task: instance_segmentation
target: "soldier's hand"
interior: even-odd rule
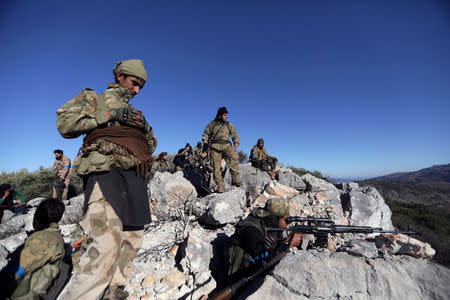
[[[239,146],[232,146],[231,149],[232,150],[236,151],[238,147]]]
[[[80,238],[72,243],[72,248],[80,248],[83,241],[83,237]]]
[[[305,234],[295,233],[290,244],[290,247],[298,247],[300,245],[302,238],[308,236]],[[288,239],[290,238],[289,236]]]
[[[275,249],[277,245],[277,243],[276,239],[269,235],[266,235],[263,240],[263,244],[266,251],[271,251]]]

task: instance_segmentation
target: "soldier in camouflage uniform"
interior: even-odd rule
[[[208,124],[205,129],[202,138],[204,145],[204,150],[209,149],[213,170],[214,168],[214,178],[218,186],[218,192],[222,194],[224,190],[222,177],[221,166],[222,159],[224,159],[230,170],[232,177],[232,185],[239,186],[243,183],[238,176],[240,171],[238,163],[239,159],[236,148],[238,148],[240,141],[238,133],[232,124],[227,121],[228,113],[226,107],[219,108],[215,119]],[[231,145],[230,136],[231,136],[233,142],[233,146]]]
[[[157,159],[153,162],[151,171],[154,173],[155,172],[170,172],[170,166],[168,160],[168,156],[167,152],[162,152]]]
[[[196,146],[196,147],[193,148],[192,163],[195,169],[196,168],[200,168],[206,166],[206,159],[207,155],[206,152],[202,152],[202,143],[200,142],[198,142]]]
[[[250,159],[252,166],[267,172],[270,176],[273,181],[278,173],[275,169],[277,161],[277,158],[272,156],[268,155],[264,146],[264,139],[260,138],[255,146],[251,150]]]
[[[40,203],[36,210],[33,221],[33,226],[36,231],[29,236],[26,241],[23,249],[20,254],[19,266],[17,267],[16,276],[19,280],[16,288],[11,296],[13,300],[39,299],[47,293],[60,271],[60,265],[65,254],[64,241],[59,229],[58,224],[64,213],[64,204],[56,199],[49,198]]]
[[[55,157],[55,161],[52,168],[56,173],[56,181],[53,188],[53,198],[59,198],[57,199],[67,200],[67,195],[69,187],[70,179],[72,172],[71,161],[68,157],[64,155],[61,149],[54,150]],[[62,185],[64,187],[62,191],[62,196],[58,185]]]
[[[157,141],[153,131],[140,111],[136,110],[129,102],[143,87],[147,79],[147,73],[141,60],[128,60],[117,63],[113,70],[116,82],[111,84],[103,94],[98,94],[89,89],[85,89],[77,96],[62,106],[57,112],[57,128],[64,138],[75,138],[82,134],[87,134],[83,141],[82,152],[74,161],[73,167],[78,175],[84,176],[86,184],[84,215],[81,224],[84,230],[92,240],[85,253],[81,258],[79,267],[58,299],[124,299],[129,294],[122,290],[130,278],[133,267],[133,260],[137,253],[142,242],[144,225],[151,221],[147,189],[144,176],[148,173],[151,163],[151,155],[155,149]]]
[[[225,253],[228,269],[228,275],[231,282],[251,272],[268,258],[271,251],[275,250],[279,243],[284,240],[288,240],[289,237],[283,235],[279,232],[270,232],[266,234],[265,227],[272,227],[287,228],[286,219],[290,212],[289,201],[281,198],[276,199],[269,199],[266,203],[264,208],[255,208],[247,218],[238,222],[236,226],[235,232],[230,238],[228,248]],[[305,235],[301,234],[295,234],[291,242],[290,246],[298,246]]]

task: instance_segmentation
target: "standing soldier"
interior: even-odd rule
[[[147,79],[147,73],[141,60],[127,60],[117,63],[113,70],[115,82],[110,84],[104,93],[98,94],[90,89],[86,89],[73,99],[62,106],[57,112],[57,128],[64,138],[75,138],[82,134],[87,134],[83,141],[82,152],[74,161],[74,169],[78,175],[85,176],[86,182],[84,213],[81,223],[84,230],[93,239],[81,259],[78,269],[58,299],[125,299],[129,294],[123,290],[130,277],[133,269],[133,262],[143,239],[144,225],[149,223],[151,218],[147,190],[144,176],[149,170],[152,154],[157,144],[156,136],[141,112],[128,103],[143,87]]]
[[[240,140],[237,131],[231,123],[227,121],[228,113],[226,107],[220,107],[217,112],[216,118],[207,125],[202,136],[202,138],[204,145],[204,150],[207,149],[210,151],[212,165],[214,170],[214,178],[218,186],[218,192],[223,194],[224,190],[221,169],[221,164],[223,158],[230,169],[232,177],[232,185],[239,186],[243,183],[238,176],[240,171],[238,163],[239,159],[236,148],[238,148]],[[230,134],[234,145],[231,147]]]
[[[264,146],[264,139],[260,138],[255,146],[251,149],[250,159],[252,166],[261,170],[266,171],[270,176],[273,181],[278,173],[275,169],[277,161],[277,158],[272,156],[268,155]]]
[[[67,196],[68,192],[70,179],[72,172],[71,161],[68,157],[64,155],[62,150],[57,149],[53,151],[55,156],[55,161],[53,165],[53,169],[56,173],[55,180],[53,188],[53,197],[58,199],[67,200]]]

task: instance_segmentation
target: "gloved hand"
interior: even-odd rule
[[[141,111],[135,110],[130,109],[125,107],[126,108],[122,108],[114,109],[110,110],[110,120],[116,120],[129,126],[135,127],[139,129],[145,129],[148,125]]]
[[[263,240],[264,249],[267,251],[271,251],[275,249],[277,245],[277,243],[276,239],[269,235],[266,235]]]

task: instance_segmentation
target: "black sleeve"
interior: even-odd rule
[[[262,232],[255,227],[251,226],[245,228],[244,229],[243,227],[239,234],[239,239],[241,243],[241,247],[243,248],[245,252],[250,254],[253,258],[259,255],[265,251],[264,249],[263,242],[263,236]]]

